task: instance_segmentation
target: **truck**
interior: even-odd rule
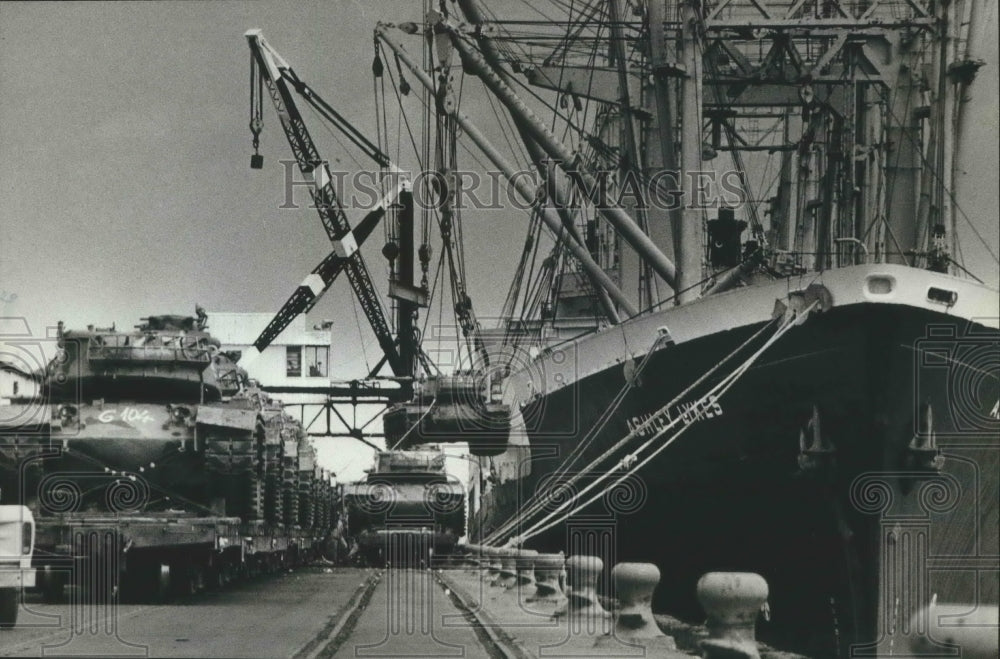
[[[20,505],[0,505],[0,629],[16,626],[21,595],[24,589],[35,585],[35,571],[32,566],[32,562],[35,538],[35,522],[32,512],[28,507]]]

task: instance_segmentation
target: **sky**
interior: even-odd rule
[[[310,85],[364,133],[375,135],[371,65],[374,22],[421,20],[421,1],[328,0],[285,2],[0,3],[0,316],[22,318],[37,336],[61,319],[71,328],[89,324],[131,326],[150,313],[193,313],[195,302],[210,310],[275,312],[303,278],[331,249],[315,212],[304,203],[297,209],[284,209],[284,171],[279,161],[291,155],[269,101],[264,104],[263,171],[250,170],[249,53],[243,33],[256,27]],[[974,108],[963,142],[957,196],[993,251],[997,253],[998,96],[997,17],[995,2],[979,4],[973,30],[973,55],[987,61],[971,94]],[[489,211],[465,215],[469,290],[482,317],[499,312],[527,223],[523,214]],[[330,364],[334,377],[356,377],[361,368],[378,360],[378,347],[369,331],[359,330],[348,286],[338,284],[320,301],[309,322],[334,318],[336,337]],[[966,225],[961,233],[967,267],[995,285],[1000,273]],[[334,166],[357,169],[340,144],[306,114],[315,141]],[[379,231],[365,251],[376,284],[385,291]]]

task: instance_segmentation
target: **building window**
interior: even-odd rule
[[[329,358],[329,346],[305,346],[305,363],[310,377],[327,377],[327,369]]]
[[[300,377],[302,374],[301,364],[302,350],[302,346],[286,346],[286,377]]]

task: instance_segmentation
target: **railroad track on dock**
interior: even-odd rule
[[[426,650],[438,650],[441,656],[486,657],[493,659],[528,659],[527,655],[499,625],[489,617],[477,601],[458,589],[444,572],[427,569],[401,568],[393,570],[379,570],[372,573],[359,585],[350,598],[315,637],[293,655],[293,659],[322,659],[361,656],[367,653],[389,656],[402,654],[416,643],[424,645]]]

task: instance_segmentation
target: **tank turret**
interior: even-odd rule
[[[191,402],[214,401],[235,393],[245,384],[246,376],[229,354],[220,350],[221,343],[207,332],[207,317],[202,309],[200,316],[166,315],[148,316],[131,331],[118,331],[114,327],[100,328],[90,325],[84,330],[66,330],[59,326],[59,352],[46,369],[44,387],[50,399],[68,401],[82,398],[157,400],[164,397]]]

